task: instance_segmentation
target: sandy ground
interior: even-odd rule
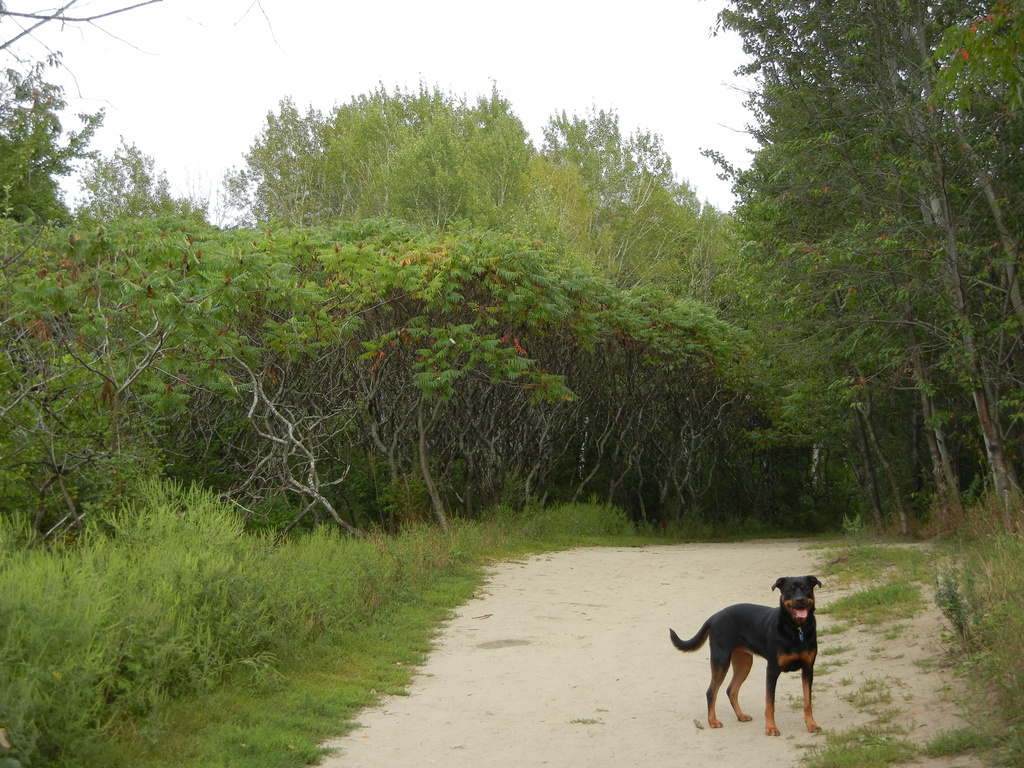
[[[626,548],[585,548],[496,565],[477,598],[461,608],[440,634],[435,648],[405,697],[389,697],[359,717],[359,728],[329,745],[338,751],[323,763],[329,768],[398,768],[428,766],[543,766],[602,768],[614,766],[797,766],[805,748],[824,744],[824,736],[808,734],[803,723],[799,673],[782,675],[778,687],[778,739],[763,735],[764,662],[758,658],[741,692],[741,704],[754,722],[738,723],[722,691],[717,712],[725,727],[706,728],[705,692],[709,681],[708,649],[685,655],[670,646],[668,628],[690,638],[710,613],[735,602],[779,603],[771,588],[778,576],[815,574],[823,553],[798,540]],[[894,701],[874,708],[898,708],[896,720],[919,742],[940,731],[962,727],[957,700],[962,683],[942,664],[941,617],[933,611],[913,619],[895,615],[892,622],[907,625],[895,639],[887,639],[884,626],[870,632],[856,628],[820,637],[814,690],[815,720],[826,730],[845,730],[874,719],[846,699],[867,681],[883,680]],[[824,579],[816,594],[819,608],[845,593]],[[969,757],[917,763],[932,768],[975,765]],[[819,634],[832,620],[818,614]]]

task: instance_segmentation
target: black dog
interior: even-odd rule
[[[815,576],[779,578],[772,588],[781,590],[780,606],[776,608],[744,603],[730,606],[712,615],[691,640],[683,641],[670,629],[671,642],[680,651],[691,652],[702,647],[710,635],[711,643],[711,682],[707,691],[708,725],[714,729],[722,726],[715,713],[717,694],[731,664],[734,674],[727,689],[727,695],[739,721],[751,721],[751,717],[743,713],[738,702],[738,693],[751,668],[754,653],[767,659],[766,710],[766,735],[779,736],[775,720],[775,689],[780,672],[802,671],[803,711],[807,729],[813,733],[821,730],[813,719],[811,694],[814,664],[817,653],[813,587],[822,585]]]

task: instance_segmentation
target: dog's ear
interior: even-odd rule
[[[776,589],[781,589],[784,583],[788,577],[779,577],[773,586],[772,591]]]
[[[821,582],[813,575],[810,575],[804,578],[814,587],[818,587],[822,586]]]

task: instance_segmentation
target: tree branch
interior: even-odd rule
[[[35,22],[10,39],[0,43],[0,51],[5,50],[22,38],[31,34],[45,24],[56,21],[63,23],[94,23],[99,20],[161,2],[164,0],[147,0],[106,12],[78,17],[66,16],[68,10],[76,4],[79,0],[72,0],[61,7],[51,12],[45,13],[28,13],[6,10],[0,11],[0,18],[7,17],[25,19]]]
[[[3,11],[0,15],[36,20],[45,23],[53,21],[60,21],[64,23],[91,23],[98,20],[130,11],[153,4],[163,2],[163,0],[148,0],[114,10],[88,16],[78,17],[72,17],[65,15],[65,11],[76,4],[78,0],[74,0],[60,9],[50,13],[22,13],[11,11]]]

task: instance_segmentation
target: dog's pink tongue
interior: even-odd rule
[[[802,619],[806,619],[808,615],[808,611],[805,609],[797,609],[795,612],[797,618]]]

